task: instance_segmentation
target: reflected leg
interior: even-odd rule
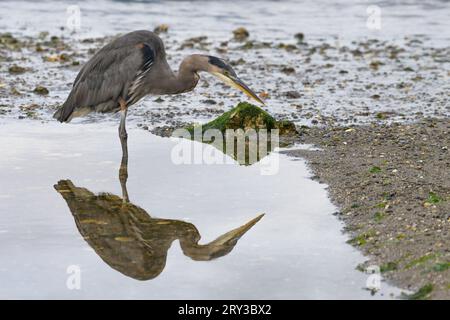
[[[119,135],[121,143],[122,149],[122,165],[127,165],[128,161],[128,148],[127,143],[128,135],[126,129],[126,125],[127,107],[125,101],[122,99],[119,100],[120,106],[120,110],[121,116],[119,128]]]
[[[129,202],[129,198],[127,188],[128,170],[128,164],[122,161],[119,171],[119,180],[121,185],[122,193],[122,198],[124,203],[128,203]]]

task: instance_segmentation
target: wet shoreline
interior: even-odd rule
[[[406,37],[400,40],[363,39],[345,44],[333,39],[309,39],[307,34],[301,38],[293,32],[289,41],[262,41],[252,34],[244,39],[236,39],[229,29],[229,39],[224,41],[212,36],[202,35],[185,39],[174,37],[169,26],[168,32],[159,34],[166,45],[169,63],[175,71],[184,56],[193,53],[215,54],[231,62],[237,73],[263,97],[267,104],[266,110],[278,120],[291,120],[298,125],[321,126],[364,124],[375,122],[406,122],[417,121],[425,117],[449,117],[450,111],[447,92],[450,88],[447,80],[450,75],[450,47],[435,47],[427,45],[425,37],[419,35]],[[0,116],[5,117],[50,120],[52,114],[64,100],[78,71],[94,52],[114,37],[110,36],[98,38],[59,37],[43,30],[33,37],[4,33],[0,34]],[[174,96],[148,97],[131,108],[129,117],[132,125],[153,129],[160,127],[181,127],[192,123],[205,122],[228,110],[244,99],[242,95],[219,83],[207,75],[202,75],[201,82],[193,92]],[[94,121],[112,119],[110,115],[93,115],[81,121]]]
[[[328,186],[328,193],[339,210],[336,214],[346,225],[345,229],[351,236],[349,243],[361,250],[367,257],[368,261],[358,267],[363,270],[370,265],[378,265],[383,276],[399,287],[416,292],[422,288],[419,298],[448,299],[450,295],[450,253],[448,245],[450,241],[450,166],[448,149],[450,145],[450,120],[425,119],[416,123],[402,124],[320,128],[303,129],[300,141],[320,147],[320,151],[300,150],[287,152],[290,156],[306,158],[313,172],[314,179]]]

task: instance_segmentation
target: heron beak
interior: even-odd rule
[[[243,92],[249,97],[255,100],[259,103],[265,106],[265,105],[264,101],[260,98],[259,98],[257,94],[246,85],[243,81],[236,77],[231,76],[227,76],[221,73],[216,72],[218,73],[213,73],[213,76],[214,75],[227,84]]]

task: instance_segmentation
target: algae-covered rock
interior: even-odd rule
[[[155,27],[153,32],[157,34],[166,33],[167,33],[169,29],[169,25],[165,24],[162,24],[160,25],[156,27]]]
[[[241,102],[234,108],[227,112],[226,112],[214,120],[202,125],[202,131],[204,132],[210,129],[217,129],[224,133],[228,129],[242,129],[245,131],[249,129],[253,129],[257,131],[261,129],[265,129],[269,131],[273,129],[279,129],[280,136],[287,135],[293,135],[297,133],[294,123],[286,120],[280,121],[276,121],[269,113],[254,105],[246,102]],[[194,127],[190,127],[188,131],[193,131]]]
[[[15,64],[10,67],[9,66],[8,72],[11,74],[22,74],[26,72],[27,70],[26,68],[19,66]]]
[[[33,91],[35,93],[39,95],[47,95],[49,94],[49,90],[46,87],[39,85],[38,86],[37,85]]]
[[[22,43],[14,37],[13,37],[11,33],[0,33],[0,48],[4,49],[13,50],[20,50]]]
[[[275,120],[271,115],[262,109],[256,106],[246,102],[242,102],[228,112],[226,112],[214,120],[200,126],[191,126],[186,128],[190,133],[192,138],[208,144],[212,144],[222,152],[229,155],[243,165],[250,165],[261,160],[277,147],[290,145],[295,139],[297,132],[294,123],[286,120],[280,121]],[[214,131],[221,131],[223,136],[211,138],[210,133]],[[274,130],[279,130],[277,136]],[[201,136],[197,135],[202,132]]]
[[[248,30],[242,27],[238,28],[233,31],[234,39],[240,41],[241,41],[249,37],[249,33]]]

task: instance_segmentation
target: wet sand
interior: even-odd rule
[[[306,38],[299,43],[293,31],[289,41],[266,40],[259,34],[253,34],[241,41],[234,39],[231,28],[227,37],[202,34],[188,38],[180,38],[170,30],[160,35],[166,46],[168,62],[175,71],[184,57],[192,53],[200,53],[222,57],[231,63],[239,76],[264,98],[267,104],[265,109],[278,120],[290,120],[301,126],[365,124],[380,120],[393,121],[416,121],[428,116],[437,117],[446,117],[450,115],[448,99],[450,68],[450,46],[432,46],[427,37],[419,35],[393,40],[365,39],[354,41],[330,38]],[[0,33],[0,116],[12,118],[51,119],[51,115],[65,99],[80,68],[94,53],[118,34],[96,38],[79,36],[58,36],[44,30],[33,36]],[[163,126],[178,127],[194,123],[206,122],[232,108],[247,97],[217,81],[213,76],[203,73],[199,84],[194,92],[172,96],[148,97],[132,107],[129,116],[132,125],[155,130]],[[90,116],[84,120],[94,122],[105,117]]]
[[[450,120],[427,119],[414,124],[394,124],[390,125],[376,124],[365,126],[320,128],[303,129],[300,141],[320,147],[321,151],[301,150],[287,152],[291,155],[306,158],[312,168],[315,180],[328,185],[328,192],[332,200],[340,209],[336,213],[346,224],[345,230],[353,237],[349,242],[364,252],[369,260],[359,268],[375,264],[380,266],[382,274],[398,286],[414,291],[423,288],[421,298],[448,299],[450,295],[450,159],[449,155],[450,139]]]

